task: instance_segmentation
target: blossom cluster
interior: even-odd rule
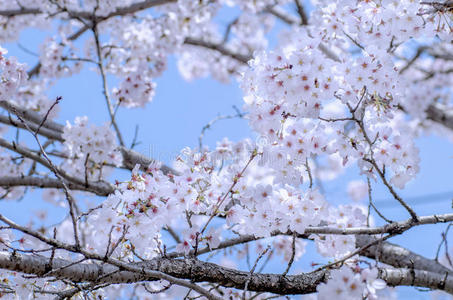
[[[340,61],[334,61],[319,49],[321,40],[310,36],[307,32],[298,32],[304,38],[300,43],[271,52],[258,54],[251,63],[251,67],[243,76],[242,86],[246,96],[244,100],[249,114],[250,126],[268,139],[268,156],[276,155],[279,159],[273,159],[283,170],[287,183],[293,184],[303,175],[308,159],[314,155],[340,155],[344,165],[356,159],[363,173],[370,175],[379,167],[389,166],[393,173],[393,182],[401,188],[416,175],[419,169],[418,151],[409,138],[404,138],[401,130],[392,125],[396,122],[403,123],[395,117],[401,113],[396,109],[403,101],[405,83],[398,80],[398,72],[388,54],[377,55],[372,52],[363,51],[361,57]],[[329,109],[334,106],[334,110]]]
[[[88,118],[86,117],[76,117],[74,124],[67,122],[63,134],[65,151],[68,155],[68,159],[63,162],[70,172],[79,176],[85,176],[98,180],[107,174],[105,165],[121,166],[122,162],[122,156],[115,142],[116,138],[114,132],[109,128],[108,123],[102,126],[88,125]]]
[[[0,100],[7,101],[19,107],[37,112],[43,114],[47,113],[53,102],[45,94],[45,82],[40,80],[30,80],[28,77],[25,64],[19,63],[15,57],[8,57],[5,55],[9,52],[5,49],[0,47]],[[51,119],[57,115],[58,107],[50,111],[47,118]]]
[[[19,107],[37,112],[41,114],[45,114],[48,113],[48,120],[55,118],[58,114],[59,110],[59,106],[53,106],[52,111],[50,109],[55,100],[51,100],[46,94],[46,87],[45,83],[39,80],[28,80],[22,84],[16,92],[14,96],[9,100]]]
[[[142,107],[153,99],[156,86],[154,79],[162,74],[167,66],[167,58],[169,54],[177,54],[180,59],[178,64],[183,75],[187,79],[204,76],[210,74],[220,81],[227,82],[232,74],[236,75],[245,67],[234,59],[223,55],[217,51],[186,45],[185,38],[195,38],[207,43],[220,44],[233,53],[239,53],[245,57],[255,50],[263,50],[267,45],[266,34],[273,25],[272,18],[265,15],[257,15],[253,12],[265,10],[270,4],[275,5],[276,1],[257,1],[217,3],[212,1],[185,1],[181,0],[158,6],[156,10],[161,13],[158,17],[144,16],[138,21],[135,15],[107,19],[98,25],[100,31],[110,36],[109,40],[101,43],[102,57],[98,57],[94,38],[86,39],[84,52],[77,50],[73,45],[71,36],[81,28],[79,22],[73,20],[59,26],[59,35],[45,40],[40,47],[40,63],[34,71],[47,81],[79,72],[85,63],[91,62],[103,64],[106,72],[118,76],[120,84],[112,90],[114,98],[122,105],[128,107]],[[138,3],[133,0],[124,1],[112,0],[99,2],[97,1],[74,1],[55,1],[38,5],[33,1],[24,1],[25,4],[5,3],[4,9],[19,10],[27,4],[42,13],[23,16],[5,17],[5,26],[17,27],[16,33],[24,27],[26,22],[34,22],[41,27],[49,25],[48,21],[42,22],[47,14],[52,15],[60,13],[69,17],[93,13],[98,16],[106,16],[118,10]],[[222,4],[238,5],[249,12],[240,16],[231,24],[230,37],[222,37],[221,31],[212,21]],[[0,39],[4,41],[17,39],[17,35]]]
[[[16,93],[17,89],[27,80],[27,74],[25,70],[25,65],[18,62],[15,57],[6,57],[7,50],[0,47],[0,78],[1,76],[0,85],[0,100],[7,100]]]
[[[308,226],[317,226],[322,223],[340,228],[365,225],[367,219],[360,209],[348,206],[335,208],[328,205],[323,196],[313,188],[303,192],[288,185],[273,183],[273,171],[254,162],[255,152],[249,139],[234,144],[225,139],[211,152],[205,151],[201,152],[185,149],[176,161],[178,174],[163,175],[158,165],[151,165],[146,172],[139,172],[138,166],[134,169],[131,180],[117,183],[118,189],[103,203],[103,207],[91,216],[97,224],[104,224],[94,230],[104,236],[114,228],[114,238],[123,234],[130,245],[124,248],[132,247],[134,251],[143,257],[151,257],[157,254],[160,242],[160,232],[168,226],[182,226],[183,240],[177,247],[178,252],[186,253],[204,244],[215,249],[220,244],[221,229],[209,226],[209,218],[203,219],[200,225],[193,224],[189,217],[187,224],[178,224],[171,216],[184,214],[191,216],[225,216],[227,226],[240,234],[252,234],[258,237],[268,237],[277,232],[285,232],[289,230],[303,235]],[[355,236],[313,236],[322,254],[329,257],[339,257],[355,250]],[[94,249],[101,252],[105,250],[107,239],[98,239]],[[149,236],[150,232],[154,232],[153,237]]]
[[[27,28],[33,27],[42,29],[49,27],[51,23],[51,19],[41,14],[33,15],[34,16],[28,15],[4,16],[0,16],[0,25],[3,29],[0,33],[0,43],[15,41],[18,39],[20,32]],[[4,10],[19,10],[24,7],[33,8],[40,8],[47,10],[49,6],[50,2],[44,2],[32,0],[25,0],[20,2],[14,1],[4,0],[0,0],[0,6]]]
[[[75,58],[75,52],[76,50],[72,43],[63,37],[62,42],[58,42],[56,37],[47,39],[44,43],[41,44],[40,51],[40,75],[49,81],[56,78],[64,77],[68,77],[80,71],[83,64]]]
[[[337,299],[371,299],[388,299],[390,291],[386,287],[386,282],[377,278],[378,274],[377,268],[360,270],[353,270],[348,266],[344,266],[339,269],[332,270],[330,273],[330,277],[327,283],[322,283],[317,287],[319,300],[330,299],[334,297]]]
[[[143,107],[147,103],[151,101],[154,96],[156,84],[149,79],[143,72],[136,72],[128,75],[124,81],[120,85],[120,87],[113,90],[114,96],[118,101],[121,105],[122,104],[127,107],[137,107],[135,106]]]
[[[428,2],[406,0],[402,1],[385,0],[383,1],[364,1],[358,0],[336,1],[315,1],[319,8],[314,13],[315,24],[318,29],[315,34],[323,37],[323,39],[352,39],[367,46],[373,45],[384,49],[389,46],[391,42],[398,43],[404,42],[410,38],[417,38],[423,35],[430,37],[438,36],[447,41],[451,41],[451,27],[447,18],[442,11],[428,13],[430,6]],[[346,33],[349,37],[345,36]]]
[[[193,35],[197,32],[203,32],[204,25],[213,17],[218,6],[208,1],[177,1],[177,3],[165,5],[158,9],[165,13],[158,18],[146,17],[137,22],[130,18],[108,21],[101,27],[111,33],[111,43],[117,47],[105,48],[104,55],[107,60],[107,71],[124,78],[119,87],[113,90],[114,97],[123,105],[127,107],[142,107],[153,99],[156,84],[152,80],[163,72],[167,65],[167,57],[170,53],[174,53],[180,49],[184,42],[184,38],[189,34]]]
[[[24,172],[31,166],[31,161],[28,159],[15,159],[14,156],[9,153],[4,151],[0,151],[0,175],[5,177],[10,176],[23,176]],[[15,187],[7,187],[9,188],[0,187],[0,199],[17,200],[23,197],[27,187],[21,186]]]

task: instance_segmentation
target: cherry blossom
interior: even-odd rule
[[[88,125],[88,117],[77,117],[73,125],[68,122],[65,127],[63,135],[65,139],[65,148],[70,158],[65,162],[73,173],[78,174],[83,174],[87,173],[89,177],[98,178],[103,176],[104,165],[111,164],[115,166],[121,165],[122,161],[121,154],[114,143],[114,132],[106,125],[102,126]]]
[[[311,292],[310,299],[396,299],[392,286],[409,285],[452,292],[447,274],[452,267],[447,248],[440,264],[437,258],[444,243],[446,249],[449,225],[445,230],[434,261],[386,240],[417,226],[451,222],[452,214],[420,216],[399,192],[418,176],[422,167],[417,138],[434,132],[453,141],[451,105],[452,81],[452,3],[405,0],[366,1],[362,0],[327,1],[249,0],[196,1],[184,0],[106,0],[0,1],[0,43],[21,42],[20,33],[32,27],[47,30],[36,52],[21,46],[37,63],[29,68],[0,47],[0,106],[5,112],[0,119],[0,198],[8,200],[8,205],[26,198],[30,189],[43,189],[37,198],[65,212],[50,222],[42,210],[27,223],[8,219],[7,212],[0,212],[0,299],[92,298],[97,299],[171,299],[175,298],[240,299],[261,299]],[[209,146],[183,147],[176,158],[162,162],[139,153],[119,125],[118,115],[128,108],[147,108],[159,92],[161,76],[175,65],[185,81],[209,77],[221,82],[237,84],[242,92],[243,108],[235,108],[253,132],[251,137],[235,141],[226,137]],[[81,71],[89,70],[101,78],[102,90],[98,95],[106,105],[109,119],[99,126],[84,116],[74,116],[62,126],[58,117],[61,97],[51,101],[52,89]],[[385,189],[410,219],[392,221],[372,203],[375,185]],[[317,255],[309,270],[303,270],[310,251]],[[332,192],[330,183],[346,174],[340,188]],[[268,261],[282,261],[266,274]],[[400,253],[410,253],[410,264]]]

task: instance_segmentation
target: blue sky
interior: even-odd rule
[[[220,114],[234,114],[233,105],[242,108],[242,93],[234,79],[229,85],[219,83],[209,78],[186,82],[178,74],[175,58],[171,57],[169,61],[169,67],[162,77],[156,79],[157,87],[155,99],[143,109],[130,109],[120,108],[117,118],[127,145],[132,141],[136,125],[139,125],[138,140],[142,143],[135,149],[143,154],[163,161],[169,165],[183,147],[198,147],[198,137],[203,126]],[[408,203],[412,204],[419,215],[427,215],[433,213],[446,213],[452,211],[453,187],[452,183],[453,157],[453,144],[435,136],[418,138],[417,143],[421,151],[421,173],[401,193]],[[91,121],[99,125],[108,120],[107,110],[102,93],[100,77],[94,72],[89,70],[92,66],[88,65],[81,73],[70,78],[62,79],[48,93],[49,97],[63,96],[58,121],[63,123],[67,120],[73,121],[76,116],[87,115]],[[446,225],[419,227],[412,229],[403,236],[390,240],[428,257],[434,257],[437,246],[441,239],[440,233]],[[0,201],[0,209],[5,215],[26,223],[29,216],[27,209],[37,210],[42,209],[48,210],[53,222],[62,218],[62,211],[36,200],[40,193],[33,192],[19,203]],[[217,122],[205,135],[204,143],[212,148],[225,136],[234,141],[253,136],[245,120],[235,119]],[[405,210],[398,206],[387,191],[380,184],[373,184],[376,203],[386,216],[394,220],[403,220],[408,218]],[[346,184],[348,180],[360,178],[357,169],[353,168],[347,173],[336,180],[324,183],[327,199],[333,203],[339,204],[347,201]],[[20,37],[20,43],[35,52],[38,44],[44,39],[45,34],[35,30],[28,30]],[[5,44],[10,54],[18,57],[20,61],[26,62],[32,67],[38,59],[23,51],[15,44]],[[402,299],[420,299],[427,297],[425,293],[412,293],[413,289],[403,288],[400,293]],[[309,270],[309,264],[318,257],[305,255],[295,269]],[[280,259],[276,259],[276,264],[271,265],[264,271],[271,272],[278,266]],[[428,195],[444,193],[432,200]],[[383,224],[377,219],[377,224]]]

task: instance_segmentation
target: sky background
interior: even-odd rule
[[[170,57],[168,69],[161,77],[156,79],[157,86],[155,99],[144,108],[128,109],[120,108],[116,116],[127,145],[131,145],[136,125],[139,125],[138,139],[141,143],[135,149],[145,155],[162,161],[169,165],[184,147],[198,147],[198,140],[202,127],[217,116],[235,114],[233,106],[242,107],[242,92],[233,77],[230,84],[222,84],[209,78],[187,82],[178,74],[175,57]],[[417,144],[420,148],[421,170],[417,178],[408,184],[405,190],[398,191],[420,216],[435,213],[448,213],[452,211],[453,186],[452,182],[453,158],[453,143],[436,136],[428,136],[417,139]],[[87,115],[90,121],[100,125],[109,119],[101,87],[101,78],[92,70],[93,66],[87,65],[82,72],[72,77],[60,80],[48,93],[51,99],[62,95],[57,121],[64,123],[68,120],[72,123],[76,116]],[[65,216],[65,212],[39,200],[41,193],[35,190],[19,202],[0,201],[0,211],[10,218],[19,222],[28,222],[31,214],[41,210],[48,211],[49,219],[46,224],[61,220]],[[441,233],[447,226],[442,224],[435,226],[422,226],[411,229],[402,236],[389,240],[433,259],[441,238]],[[224,136],[233,141],[255,137],[244,119],[233,119],[218,122],[204,135],[204,143],[212,149]],[[376,204],[385,216],[393,220],[404,220],[408,218],[406,211],[397,205],[387,190],[377,183],[373,183],[373,195]],[[347,181],[360,178],[357,168],[353,168],[336,180],[323,182],[328,201],[334,204],[346,203],[350,201],[346,193]],[[37,51],[38,46],[51,31],[43,31],[32,29],[21,33],[20,44],[33,51]],[[37,58],[20,48],[17,43],[1,45],[9,50],[9,54],[18,57],[19,61],[26,62],[30,68],[37,62]],[[310,253],[314,248],[312,243],[308,241],[307,252],[294,266],[292,270],[310,271],[312,261],[320,261],[319,257]],[[427,293],[415,293],[413,288],[399,288],[400,299],[427,299]],[[269,264],[264,271],[269,272],[281,272],[281,259],[277,258],[273,264]],[[280,23],[272,34],[271,45],[276,43],[275,32],[282,27]],[[226,24],[230,17],[227,13],[220,21]],[[375,218],[377,225],[383,224],[379,219]],[[35,146],[30,141],[29,146]]]

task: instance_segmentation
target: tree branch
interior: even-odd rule
[[[398,286],[402,285],[407,286],[415,286],[441,290],[453,294],[453,277],[448,274],[440,274],[426,271],[422,270],[406,269],[396,269],[387,268],[379,270],[379,277],[387,282],[388,285],[393,286]]]
[[[38,113],[22,108],[21,108],[14,104],[3,100],[4,101],[0,101],[0,106],[12,114],[16,114],[24,120],[28,121],[31,128],[38,127],[44,117]],[[123,156],[123,167],[127,169],[132,170],[137,163],[141,165],[142,170],[146,170],[146,169],[150,163],[155,162],[152,158],[147,157],[134,150],[123,147],[119,147]],[[39,132],[39,134],[58,141],[64,142],[62,135],[65,126],[50,120],[47,120],[43,125]],[[10,121],[10,119],[5,117],[0,116],[0,122],[17,127],[25,129],[25,126],[19,122]],[[171,173],[175,175],[179,173],[167,165],[161,165],[161,171],[165,174]],[[49,131],[43,130],[43,128],[49,129]]]
[[[64,141],[62,138],[61,134],[46,128],[40,128],[39,133],[41,135],[53,140],[56,140],[61,142]],[[12,118],[0,115],[0,123],[16,127],[17,128],[26,129],[26,127],[22,122],[18,121],[14,121]],[[26,122],[29,127],[34,131],[36,132],[36,131],[39,127],[36,123]]]
[[[0,101],[0,106],[9,112],[20,117],[25,120],[29,121],[38,125],[41,123],[44,118],[44,116],[25,108],[16,105],[10,102],[3,100]],[[54,122],[47,120],[42,127],[55,131],[59,133],[63,133],[64,126]]]
[[[428,119],[429,119],[442,125],[452,130],[453,130],[453,108],[438,103],[434,103],[429,106],[426,112],[427,114]]]
[[[428,259],[405,248],[395,244],[387,242],[383,242],[374,245],[362,251],[361,255],[374,259],[397,268],[412,268],[442,274],[449,273],[453,274],[453,270],[450,269],[440,264],[433,259]],[[356,245],[359,247],[373,241],[375,238],[370,236],[362,235],[358,235],[356,238]]]
[[[59,180],[50,178],[30,176],[4,176],[0,178],[0,186],[3,187],[28,186],[43,188],[63,188],[62,184]],[[72,182],[68,182],[67,185],[70,190],[77,190],[90,192],[100,196],[106,196],[114,192],[114,187],[108,184],[93,182],[88,182],[88,186],[76,184]]]
[[[115,188],[111,184],[104,182],[100,182],[94,183],[88,182],[88,184],[83,180],[77,177],[72,176],[68,174],[63,170],[61,168],[57,168],[60,175],[69,182],[73,183],[77,186],[84,186],[88,189],[98,192],[102,194],[107,194]],[[52,167],[46,159],[34,153],[29,149],[25,147],[15,144],[16,143],[11,144],[3,138],[0,138],[0,147],[3,147],[22,155],[23,156],[39,163],[44,166],[50,170],[52,170]]]
[[[188,258],[182,259],[156,258],[149,261],[129,264],[128,271],[121,270],[117,266],[88,263],[73,264],[69,261],[54,258],[52,262],[53,276],[59,279],[66,279],[77,282],[116,283],[128,283],[149,280],[155,280],[161,277],[167,280],[164,276],[156,276],[155,271],[173,278],[188,279],[192,282],[210,282],[219,284],[225,287],[231,287],[243,290],[248,282],[247,290],[259,292],[269,292],[282,295],[297,294],[305,294],[315,292],[318,285],[326,280],[329,273],[327,270],[296,275],[289,275],[253,273],[235,270],[210,263]],[[404,285],[424,287],[442,290],[453,294],[453,278],[447,274],[442,274],[421,270],[382,268],[380,272],[380,278],[384,279],[390,286],[399,286]],[[30,254],[13,253],[2,251],[0,255],[0,268],[37,275],[43,275],[48,272],[49,259],[40,255]],[[106,277],[102,274],[111,274]]]
[[[93,16],[93,12],[89,11],[77,11],[67,10],[71,17],[78,18],[83,18],[91,20],[96,19],[105,20],[112,17],[116,16],[120,16],[130,14],[153,7],[169,3],[176,2],[176,0],[146,0],[141,2],[135,3],[128,6],[123,7],[119,7],[114,11],[110,13],[106,16]],[[38,8],[20,8],[18,9],[0,10],[0,16],[11,17],[17,16],[32,15],[43,14],[48,13]]]
[[[280,294],[303,294],[315,292],[318,284],[326,279],[327,271],[322,271],[315,274],[311,273],[296,275],[265,274],[255,273],[250,277],[250,272],[239,271],[227,268],[211,263],[189,258],[181,259],[157,258],[146,262],[134,263],[129,263],[130,269],[135,271],[122,271],[116,266],[108,265],[101,265],[94,263],[84,263],[74,264],[70,261],[54,258],[52,264],[53,276],[59,279],[66,279],[77,282],[116,283],[128,283],[149,280],[157,280],[152,276],[147,275],[141,270],[160,272],[181,279],[189,279],[193,282],[210,282],[219,284],[225,287],[232,287],[240,289],[244,289],[247,282],[249,291],[255,291],[270,292]],[[41,276],[48,272],[49,258],[35,254],[25,254],[2,251],[0,255],[0,268]],[[112,274],[104,277],[98,282],[98,278],[107,273]]]
[[[100,72],[101,78],[102,80],[103,92],[111,122],[115,131],[120,145],[125,146],[120,129],[116,121],[112,103],[110,97],[108,89],[106,74],[104,69],[103,60],[97,27],[97,24],[94,24],[92,30],[94,37],[98,62],[97,61],[98,68]]]
[[[198,46],[206,48],[217,51],[223,55],[228,56],[244,64],[248,64],[247,63],[252,57],[253,56],[245,55],[231,51],[221,44],[218,44],[189,37],[187,37],[184,42],[185,44],[189,45]]]

